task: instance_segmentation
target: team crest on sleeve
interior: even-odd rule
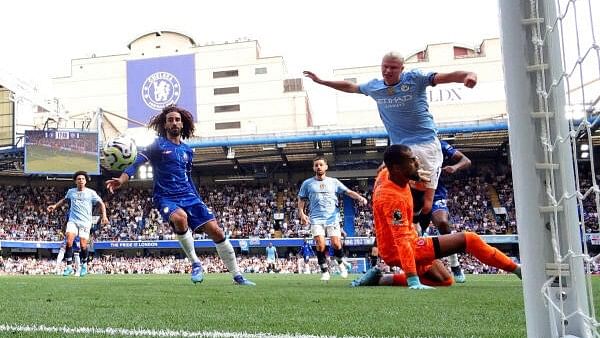
[[[162,71],[154,73],[147,77],[142,87],[142,97],[145,104],[149,107],[155,110],[160,110],[169,105],[178,103],[181,93],[181,86],[179,81],[173,74]]]
[[[402,212],[398,209],[397,209],[393,211],[392,220],[392,224],[395,225],[401,225],[403,220],[403,216]]]

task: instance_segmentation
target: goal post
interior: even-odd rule
[[[569,122],[565,116],[565,99],[564,40],[561,34],[566,34],[557,15],[559,4],[554,0],[500,1],[501,44],[503,53],[507,109],[509,116],[509,136],[520,254],[523,272],[523,285],[527,331],[529,337],[597,337],[596,324],[593,313],[590,288],[584,268],[586,257],[581,248],[586,245],[578,212],[578,191],[573,150],[575,149]]]

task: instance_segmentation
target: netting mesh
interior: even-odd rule
[[[597,40],[599,30],[594,21],[594,7],[600,4],[591,0],[530,0],[529,5],[529,26],[534,62],[528,70],[535,73],[536,106],[539,116],[543,116],[539,123],[539,138],[542,146],[545,163],[556,163],[558,148],[564,144],[569,145],[573,161],[572,165],[575,175],[575,187],[565,186],[568,181],[562,180],[555,168],[551,166],[540,172],[544,178],[546,195],[552,215],[548,224],[552,237],[552,249],[557,269],[556,275],[550,277],[541,290],[549,310],[553,336],[562,337],[566,335],[568,322],[573,316],[583,316],[591,335],[599,337],[592,296],[591,274],[598,271],[597,258],[591,259],[587,242],[599,230],[600,190],[597,183],[598,176],[595,170],[594,143],[598,143],[600,138],[596,133],[600,123],[600,50]],[[587,302],[576,301],[575,308],[565,306],[566,291],[563,278],[563,270],[570,270],[573,280],[585,278]],[[579,236],[573,242],[573,232],[568,232],[560,225],[563,202],[576,198],[578,223],[570,226],[579,226]],[[546,71],[552,67],[550,60],[546,60],[552,47],[560,51],[561,65],[562,72]],[[561,134],[560,129],[553,128],[554,115],[564,111],[569,125],[568,134]],[[584,264],[584,275],[580,276],[572,269],[573,264]],[[578,241],[581,245],[581,250],[571,246]]]

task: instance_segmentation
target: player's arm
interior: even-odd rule
[[[367,199],[361,195],[356,192],[351,190],[347,190],[345,193],[345,194],[353,199],[358,201],[361,205],[366,206],[368,203]]]
[[[104,225],[109,223],[106,211],[106,206],[102,199],[99,199],[97,203],[98,203],[101,215],[101,224],[103,224]]]
[[[461,152],[457,150],[453,155],[451,159],[455,164],[448,166],[443,167],[442,170],[446,173],[447,173],[451,174],[456,172],[457,171],[465,169],[471,166],[471,160],[465,155]]]
[[[303,73],[305,77],[308,77],[316,83],[322,85],[341,91],[349,93],[360,93],[359,86],[353,82],[345,81],[332,81],[324,80],[320,79],[317,75],[312,72],[308,71],[304,71]]]
[[[63,198],[54,204],[47,207],[47,211],[50,212],[54,211],[56,209],[64,204],[66,200],[67,199]]]
[[[444,73],[438,73],[434,75],[433,81],[433,85],[448,83],[462,83],[469,88],[473,88],[477,83],[477,76],[474,72],[460,71],[454,71],[456,72]]]
[[[306,215],[305,211],[306,203],[306,199],[302,198],[303,197],[298,197],[298,209],[301,224],[306,225],[310,223],[309,217]]]
[[[385,214],[392,217],[386,217],[386,222],[394,222],[398,224],[388,224],[388,226],[392,231],[393,240],[397,250],[402,267],[407,277],[408,287],[412,289],[430,289],[430,287],[422,285],[417,274],[415,255],[413,244],[414,236],[414,230],[412,226],[412,220],[405,216],[409,214],[406,210],[409,210],[410,206],[403,202],[397,201],[388,207]],[[397,216],[397,211],[403,212],[404,216]]]
[[[139,153],[136,158],[135,162],[125,169],[118,178],[111,178],[105,182],[107,190],[112,193],[123,185],[128,182],[131,176],[133,176],[140,166],[148,161],[148,159],[143,153]]]

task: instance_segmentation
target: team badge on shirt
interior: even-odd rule
[[[410,90],[410,86],[405,84],[400,86],[400,90],[403,92],[409,91]]]
[[[395,225],[401,225],[403,220],[403,216],[401,211],[399,209],[395,209],[392,216],[392,224]]]

